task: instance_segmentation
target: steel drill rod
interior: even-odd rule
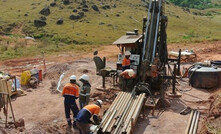
[[[192,122],[193,115],[194,111],[192,110],[188,121],[186,129],[185,134],[188,134],[190,127],[190,126]]]
[[[97,132],[98,131],[100,127],[104,124],[105,121],[107,116],[108,116],[109,112],[112,111],[112,107],[116,105],[115,104],[119,101],[117,100],[122,96],[123,92],[120,92],[115,99],[112,104],[113,104],[115,105],[111,105],[109,109],[111,110],[108,110],[102,119],[101,123],[100,124],[97,128]]]
[[[118,110],[115,116],[114,120],[112,120],[108,127],[107,131],[110,132],[115,124],[118,125],[116,124],[119,118],[119,117],[122,113],[121,112],[122,110],[125,106],[127,102],[127,98],[129,98],[130,94],[129,93],[125,93],[123,97],[122,95],[122,100],[117,103],[117,105],[116,109],[118,109]]]
[[[109,124],[115,115],[117,111],[116,108],[113,113],[112,113],[110,117],[106,123],[106,124],[102,130],[102,132],[105,132],[107,128],[109,125]]]
[[[130,93],[128,97],[127,95],[126,98],[124,102],[122,103],[124,103],[122,107],[121,106],[118,116],[119,114],[119,119],[118,117],[114,125],[115,126],[117,126],[120,120],[121,120],[121,116],[122,117],[125,110],[125,108],[129,106],[129,102],[131,101],[129,101],[132,97],[132,96]]]
[[[138,99],[138,97],[136,96],[131,100],[132,102],[129,109],[128,110],[125,117],[124,116],[123,126],[121,130],[121,132],[124,132],[126,128],[127,127],[132,115],[134,107],[135,106]]]
[[[196,134],[198,126],[199,116],[200,118],[200,113],[201,112],[197,111],[197,115],[194,128],[193,130],[193,134]]]
[[[121,128],[121,124],[125,115],[126,111],[128,110],[129,106],[130,105],[132,101],[129,101],[129,103],[125,109],[125,110],[122,115],[116,129],[115,128],[114,134],[117,134],[119,131],[120,126]],[[135,88],[137,87],[135,87],[132,92],[131,95],[130,100],[132,100],[132,99],[135,94]]]
[[[133,117],[132,117],[134,122],[132,123],[135,124],[137,120],[137,119],[143,105],[144,100],[145,96],[145,94],[142,94],[141,100],[138,105],[134,114]],[[132,127],[133,127],[133,126],[132,125]]]
[[[132,117],[136,108],[138,105],[141,98],[141,95],[139,95],[136,100],[131,110],[130,111],[130,115],[128,117],[123,129],[124,132],[127,132],[128,129],[131,124]]]
[[[195,123],[197,111],[194,111],[194,113],[191,125],[190,129],[188,134],[192,134],[193,132],[193,128]]]
[[[122,106],[123,108],[126,101],[125,97],[128,98],[126,97],[130,95],[127,93],[125,93],[122,97],[121,101],[118,102],[116,108],[118,110],[116,114],[115,115],[114,120],[111,121],[109,125],[108,123],[108,127],[107,130],[108,132],[111,131],[115,123],[116,123],[117,117],[120,117],[118,116],[122,113],[120,113]]]
[[[140,94],[139,97],[136,98],[133,104],[131,109],[130,110],[129,116],[128,114],[126,121],[125,120],[125,124],[123,128],[123,131],[125,131],[128,125],[131,120],[132,115],[134,112],[136,108],[137,104],[138,103],[140,99]]]

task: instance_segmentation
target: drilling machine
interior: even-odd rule
[[[177,59],[168,59],[167,40],[167,36],[166,31],[168,20],[167,16],[165,16],[165,0],[150,0],[149,3],[148,13],[148,17],[143,19],[143,28],[141,36],[138,34],[138,30],[134,30],[134,32],[126,32],[128,33],[117,40],[112,44],[117,45],[121,51],[121,55],[120,53],[118,57],[117,70],[119,73],[121,69],[121,63],[123,55],[122,55],[127,49],[132,53],[130,59],[135,61],[135,63],[131,63],[131,68],[136,71],[137,76],[135,82],[135,84],[139,91],[148,90],[148,93],[157,91],[158,93],[160,90],[161,98],[165,97],[164,96],[165,86],[168,86],[168,83],[172,83],[173,90],[172,94],[174,95],[178,94],[175,91],[176,73],[180,71],[180,52]],[[173,70],[170,66],[170,62],[174,63]],[[168,69],[169,73],[166,73]]]

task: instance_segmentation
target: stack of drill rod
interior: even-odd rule
[[[106,113],[103,118],[95,133],[100,133],[100,132],[105,133],[118,134],[123,133],[130,134],[138,118],[144,102],[145,96],[145,94],[135,95],[135,94],[134,90],[132,93],[124,92],[119,92],[119,93]]]
[[[193,111],[191,112],[187,127],[185,133],[186,134],[196,134],[197,132],[197,128],[200,115],[200,112],[198,111],[191,110]]]

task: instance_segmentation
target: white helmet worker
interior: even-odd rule
[[[103,101],[102,100],[98,100],[95,102],[97,102],[101,105],[103,105]]]
[[[80,81],[81,79],[89,82],[89,76],[85,74],[84,74],[80,77]]]
[[[76,76],[75,75],[71,75],[70,80],[76,80]]]
[[[127,70],[129,77],[133,77],[135,73],[133,69],[129,69]]]
[[[132,54],[128,51],[126,51],[125,54],[125,56],[130,56]]]

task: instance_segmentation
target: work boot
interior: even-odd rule
[[[71,121],[68,121],[68,125],[71,129],[72,124]]]
[[[76,121],[74,121],[73,124],[73,128],[76,129],[77,128]]]

